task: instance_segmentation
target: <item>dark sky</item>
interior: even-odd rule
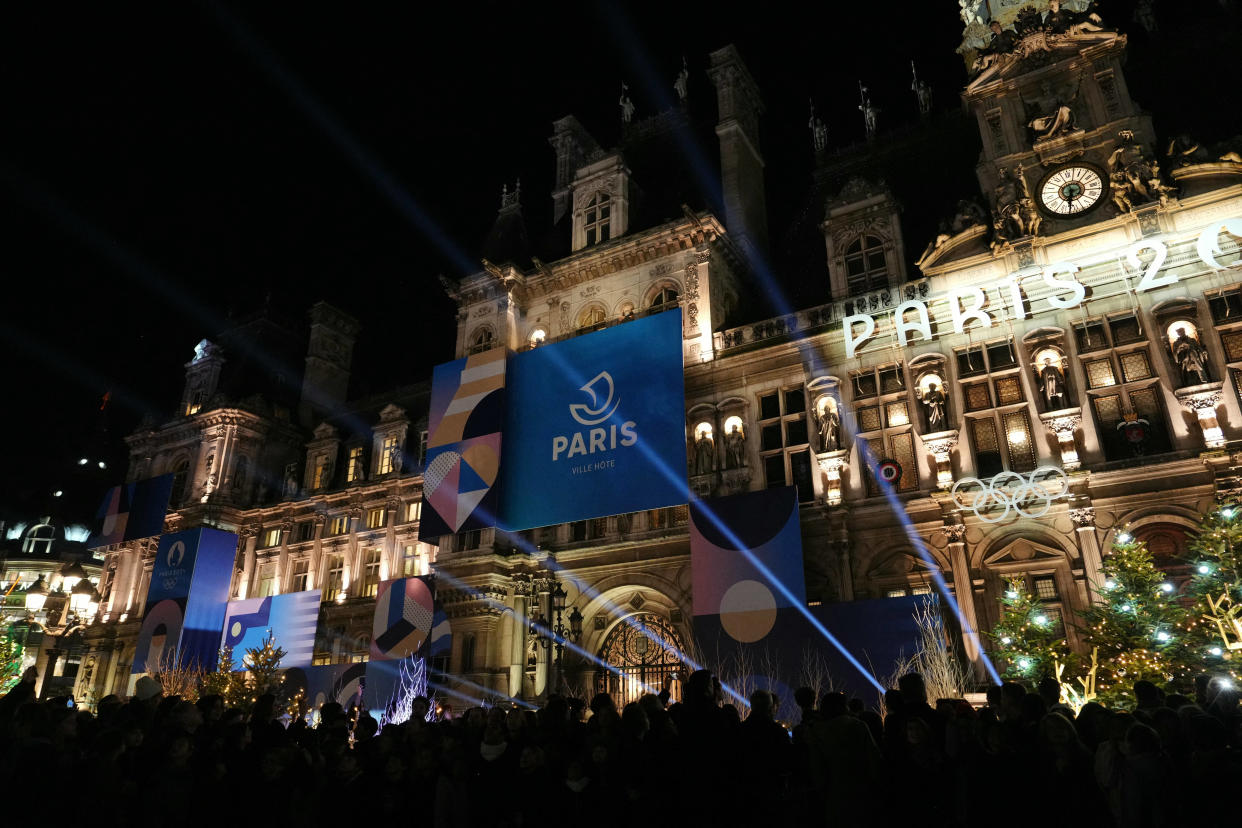
[[[0,48],[0,196],[6,299],[0,312],[0,339],[6,370],[5,432],[13,445],[0,469],[2,501],[47,490],[83,438],[104,393],[111,391],[109,426],[114,448],[146,411],[171,414],[194,343],[266,301],[296,319],[319,298],[340,305],[364,323],[355,368],[374,390],[428,376],[431,364],[451,358],[453,309],[436,280],[477,266],[479,246],[494,216],[502,184],[521,178],[528,222],[535,225],[549,212],[553,156],[547,141],[553,119],[573,112],[605,146],[617,142],[619,82],[627,80],[640,117],[653,113],[686,56],[691,69],[691,97],[715,95],[704,73],[708,52],[733,41],[758,81],[765,99],[764,141],[774,237],[800,203],[812,163],[806,127],[808,98],[813,96],[836,147],[862,139],[856,83],[866,81],[881,109],[881,132],[917,118],[908,78],[911,58],[935,88],[937,108],[956,108],[966,72],[954,49],[961,37],[957,3],[630,3],[614,6],[587,0],[576,3],[224,3],[24,4],[7,8]]]

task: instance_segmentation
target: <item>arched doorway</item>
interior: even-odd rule
[[[638,699],[645,692],[659,692],[667,675],[677,672],[677,679],[685,679],[685,668],[678,655],[684,651],[683,642],[668,620],[652,613],[639,613],[626,618],[616,625],[606,638],[599,652],[599,659],[615,668],[617,672],[602,669],[597,678],[597,692],[605,692],[611,695],[619,711],[625,704]]]

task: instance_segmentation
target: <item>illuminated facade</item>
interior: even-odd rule
[[[1104,548],[1123,525],[1171,563],[1202,512],[1222,493],[1239,491],[1234,448],[1242,430],[1242,161],[1181,151],[1161,171],[1151,121],[1131,101],[1122,70],[1124,35],[1027,19],[1003,42],[981,50],[964,97],[983,148],[975,173],[987,207],[967,198],[915,263],[903,240],[899,189],[847,153],[827,156],[817,133],[819,199],[811,221],[825,252],[825,303],[742,325],[742,297],[768,244],[758,123],[762,105],[758,87],[731,46],[710,55],[724,214],[689,208],[652,214],[641,160],[692,119],[685,98],[672,110],[625,124],[620,147],[607,151],[571,116],[554,123],[554,224],[565,249],[545,262],[525,248],[519,191],[505,192],[480,271],[449,287],[458,308],[456,357],[502,346],[522,350],[677,307],[683,316],[688,482],[695,493],[711,496],[792,483],[800,490],[808,598],[827,603],[934,591],[931,567],[941,570],[969,628],[991,628],[1005,576],[1022,575],[1056,618],[1086,607]],[[167,472],[178,474],[169,529],[208,523],[240,533],[234,596],[323,589],[318,662],[366,658],[376,584],[386,578],[433,571],[454,629],[449,672],[503,695],[536,697],[561,678],[578,689],[631,692],[568,654],[558,677],[555,652],[527,630],[525,617],[556,623],[552,595],[559,580],[583,625],[578,645],[649,685],[678,666],[626,633],[635,618],[679,649],[692,649],[687,510],[684,506],[575,522],[507,536],[489,528],[442,538],[438,547],[417,542],[428,388],[422,385],[359,401],[345,399],[357,322],[322,303],[312,310],[304,382],[281,401],[216,394],[231,351],[203,342],[190,365],[179,417],[131,435],[131,479]],[[154,545],[143,541],[104,551],[101,610],[87,640],[111,661],[79,695],[123,692]]]

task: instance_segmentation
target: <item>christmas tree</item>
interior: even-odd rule
[[[1187,552],[1192,575],[1187,592],[1195,600],[1182,625],[1182,648],[1188,667],[1197,673],[1230,674],[1235,681],[1242,680],[1242,510],[1231,502],[1207,514],[1202,520],[1199,531],[1189,544]]]
[[[228,707],[247,706],[249,697],[244,673],[238,672],[234,662],[232,648],[227,646],[220,648],[216,670],[202,677],[201,695],[219,695]]]
[[[1006,591],[1001,599],[1001,616],[989,635],[997,645],[997,653],[1006,663],[1005,678],[1018,681],[1037,681],[1045,677],[1059,677],[1058,665],[1063,669],[1071,655],[1063,630],[1054,617],[1050,616],[1042,603],[1029,592],[1024,579],[1016,577],[1007,579]]]
[[[287,652],[274,643],[274,637],[270,632],[260,647],[248,649],[243,660],[243,666],[248,672],[246,686],[251,704],[264,694],[274,694],[279,700],[284,680],[284,675],[279,666]]]
[[[0,639],[0,695],[5,693],[19,682],[22,674],[23,647],[14,634],[13,628],[9,626],[3,639]]]
[[[1189,678],[1181,657],[1182,645],[1180,639],[1185,613],[1178,603],[1174,584],[1154,564],[1152,556],[1145,544],[1123,529],[1117,535],[1112,548],[1103,558],[1101,583],[1094,585],[1098,602],[1084,613],[1083,637],[1086,644],[1098,651],[1099,667],[1096,679],[1097,691],[1102,700],[1125,706],[1132,704],[1132,686],[1138,680],[1148,680],[1162,687],[1172,682],[1182,683]]]

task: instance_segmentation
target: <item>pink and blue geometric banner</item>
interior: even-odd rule
[[[281,668],[309,667],[312,661],[321,597],[319,589],[300,592],[229,602],[224,623],[221,645],[232,649],[235,663],[239,668],[247,650],[261,648],[265,638],[272,635],[275,645],[285,650],[286,654],[281,661]]]

